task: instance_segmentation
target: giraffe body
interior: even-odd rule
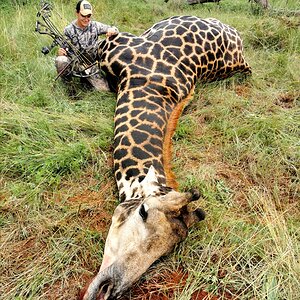
[[[212,81],[226,78],[237,72],[252,72],[244,59],[242,52],[242,42],[238,33],[235,29],[214,19],[201,19],[190,16],[168,18],[154,25],[140,36],[122,33],[103,41],[99,48],[99,56],[102,68],[106,73],[113,87],[117,92],[117,102],[115,114],[114,157],[114,170],[121,203],[117,207],[114,213],[105,246],[103,261],[99,272],[88,288],[83,299],[96,299],[96,295],[100,294],[100,299],[116,299],[134,282],[138,280],[154,261],[171,251],[174,245],[186,238],[190,225],[205,218],[202,210],[189,211],[188,204],[200,197],[197,193],[181,193],[176,191],[177,186],[170,167],[171,140],[178,119],[184,106],[192,96],[196,81]]]
[[[114,168],[121,201],[137,196],[129,187],[133,181],[141,182],[152,164],[159,176],[159,183],[165,184],[171,178],[171,170],[165,170],[164,151],[164,143],[171,115],[177,120],[178,116],[174,116],[174,110],[177,105],[188,100],[193,92],[195,84],[198,80],[203,81],[212,81],[226,78],[238,72],[251,72],[249,66],[244,60],[242,42],[238,32],[233,28],[215,19],[201,19],[190,16],[170,18],[157,23],[138,37],[131,35],[121,34],[105,42],[99,50],[102,63],[102,68],[108,75],[118,93],[115,117],[115,135]],[[180,110],[176,113],[180,115]]]

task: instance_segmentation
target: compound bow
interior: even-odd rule
[[[70,68],[72,75],[78,77],[89,77],[99,73],[100,70],[98,62],[99,61],[91,62],[89,56],[85,50],[81,51],[72,44],[57,28],[50,19],[53,8],[51,4],[47,1],[41,0],[40,3],[40,9],[37,14],[37,20],[36,22],[35,31],[41,34],[45,34],[51,37],[53,41],[51,45],[42,47],[41,52],[45,55],[49,53],[55,46],[58,46],[66,49],[67,55],[70,59],[70,62],[66,66],[57,76],[55,80],[61,76],[66,70]],[[98,66],[97,71],[91,72],[91,68],[97,64]]]

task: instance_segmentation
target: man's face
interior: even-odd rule
[[[93,15],[90,14],[85,16],[83,15],[79,12],[80,13],[76,13],[77,17],[77,25],[82,28],[84,28],[88,26],[91,20],[91,16]]]

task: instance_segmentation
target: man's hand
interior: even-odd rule
[[[108,29],[106,35],[106,37],[110,37],[110,36],[118,34],[118,30],[114,27],[112,27]]]
[[[58,51],[58,56],[67,56],[67,53],[65,49],[63,48],[59,48]]]

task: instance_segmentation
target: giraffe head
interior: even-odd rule
[[[126,201],[118,205],[114,213],[111,226],[106,241],[102,265],[99,272],[89,286],[83,299],[99,299],[103,300],[112,299],[116,299],[122,295],[156,260],[172,251],[175,245],[186,238],[188,232],[188,228],[196,222],[203,220],[205,216],[204,212],[200,208],[190,211],[188,207],[189,203],[198,199],[200,194],[196,191],[182,193],[166,187],[160,186],[153,195],[147,195],[140,199],[134,199]],[[150,179],[152,173],[151,168],[145,179],[149,185],[157,186],[157,182]]]

